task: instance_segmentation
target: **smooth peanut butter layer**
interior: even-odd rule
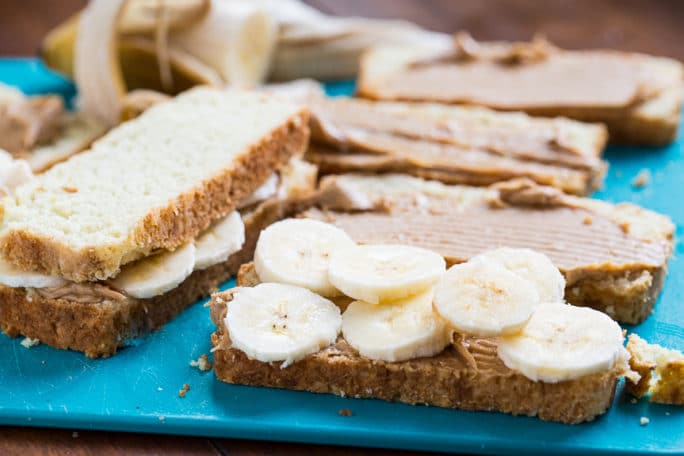
[[[450,186],[401,175],[375,176],[344,175],[327,177],[322,181],[318,208],[307,211],[304,216],[327,221],[341,227],[356,241],[362,243],[404,243],[430,249],[440,253],[451,263],[463,262],[484,251],[500,247],[530,248],[545,253],[564,274],[567,282],[566,299],[573,304],[589,306],[605,312],[618,321],[637,324],[649,315],[662,286],[672,248],[673,225],[668,218],[632,205],[613,205],[600,201],[568,196],[552,188],[539,186],[529,181],[517,180],[485,188]]]
[[[459,34],[452,43],[440,48],[378,48],[370,51],[363,57],[358,85],[361,96],[375,99],[474,104],[502,110],[521,110],[536,115],[563,115],[581,120],[607,122],[613,140],[648,139],[647,125],[656,126],[672,135],[672,114],[678,115],[681,106],[684,68],[675,60],[639,54],[603,50],[589,51],[571,51],[558,49],[539,39],[530,43],[478,42]],[[627,123],[635,119],[641,120],[632,134],[620,127],[620,122]]]
[[[462,409],[497,411],[519,415],[537,416],[542,419],[567,423],[577,423],[590,420],[605,412],[611,404],[617,380],[627,369],[620,360],[608,371],[583,377],[576,380],[553,383],[536,382],[506,367],[497,356],[497,347],[495,339],[456,336],[452,344],[438,355],[395,363],[373,360],[363,357],[341,337],[332,345],[284,368],[278,363],[265,363],[250,359],[241,351],[233,347],[224,320],[231,297],[230,291],[214,295],[211,307],[211,316],[218,329],[212,336],[214,359],[214,371],[219,379],[228,383],[302,390],[319,393],[330,393],[342,396],[371,398]],[[238,286],[253,286],[260,283],[251,263],[242,267],[238,279]]]
[[[330,98],[309,94],[306,101],[313,115],[312,143],[305,157],[318,165],[322,173],[369,172],[402,172],[421,177],[429,177],[453,184],[485,185],[517,177],[527,177],[538,183],[557,187],[568,193],[584,195],[600,186],[605,169],[601,157],[607,138],[605,128],[597,124],[586,124],[562,118],[536,119],[521,113],[498,113],[484,108],[450,106],[422,103],[375,102],[345,98]]]

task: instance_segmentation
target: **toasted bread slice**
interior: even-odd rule
[[[634,324],[644,320],[650,314],[662,287],[669,258],[673,250],[673,223],[666,217],[630,204],[613,205],[602,201],[565,195],[556,189],[537,185],[528,180],[517,180],[488,187],[453,186],[403,175],[370,176],[358,175],[327,176],[321,182],[318,208],[307,211],[303,216],[330,222],[343,229],[358,243],[406,243],[436,251],[444,256],[449,264],[464,262],[483,251],[503,246],[529,248],[545,253],[566,277],[566,300],[573,304],[588,306],[604,312],[621,322]]]
[[[278,363],[266,363],[250,359],[240,350],[233,347],[224,320],[232,295],[230,291],[212,295],[211,315],[217,329],[212,338],[215,374],[219,380],[235,384],[272,387],[332,394],[357,398],[372,398],[416,404],[473,410],[499,411],[516,415],[537,416],[544,420],[574,423],[592,420],[610,407],[618,379],[626,369],[619,361],[608,371],[586,376],[575,380],[552,383],[533,381],[519,373],[508,368],[498,359],[496,340],[489,338],[457,337],[453,344],[438,355],[393,363],[368,359],[359,354],[341,337],[332,345],[286,367]],[[238,286],[253,286],[260,283],[252,264],[245,264],[238,275]]]
[[[90,150],[52,168],[27,185],[20,187],[12,200],[4,200],[4,214],[0,236],[0,245],[3,256],[21,269],[39,271],[78,282],[108,279],[116,274],[122,265],[161,249],[174,249],[192,239],[213,221],[229,213],[241,199],[251,194],[273,171],[304,150],[309,136],[307,111],[303,107],[252,92],[197,88],[150,109],[139,117],[114,129],[94,144]]]
[[[357,90],[362,97],[386,100],[428,101],[444,103],[461,103],[491,107],[500,110],[521,110],[537,116],[564,116],[583,121],[605,123],[609,130],[611,142],[650,145],[662,145],[673,141],[676,135],[683,98],[684,68],[681,63],[671,59],[614,51],[575,51],[561,50],[538,41],[529,43],[476,42],[467,36],[457,35],[452,44],[440,48],[410,47],[377,47],[363,55]]]

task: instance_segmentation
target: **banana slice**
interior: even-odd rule
[[[233,211],[229,215],[212,225],[208,230],[195,240],[195,261],[194,270],[202,270],[219,263],[225,262],[231,255],[241,249],[245,241],[245,227],[239,212]]]
[[[533,284],[495,263],[478,262],[460,264],[450,267],[436,288],[434,304],[437,312],[445,318],[460,332],[477,336],[494,336],[518,332],[528,321],[541,302],[539,296]]]
[[[565,280],[563,276],[547,256],[542,253],[527,248],[501,248],[488,251],[471,259],[470,262],[487,261],[495,262],[512,272],[533,283],[536,287],[542,302],[562,302],[564,298]]]
[[[181,283],[192,273],[195,262],[195,246],[191,243],[171,252],[167,252],[142,259],[124,267],[118,275],[110,281],[111,285],[131,296],[136,298],[145,299],[160,295],[175,288]]]
[[[356,247],[354,241],[342,230],[329,224],[309,219],[287,219],[269,226],[261,232],[256,248],[254,258],[255,269],[261,281],[283,283],[307,288],[321,295],[330,297],[339,296],[338,292],[328,279],[329,259],[334,252],[350,250]]]
[[[249,358],[264,362],[284,361],[284,367],[335,342],[339,333],[342,322],[339,309],[330,301],[304,288],[289,285],[272,283],[262,283],[252,288],[239,288],[234,292],[232,301],[229,303],[225,323],[233,346],[244,352]]]
[[[388,304],[373,305],[360,301],[355,301],[350,304],[342,315],[342,330],[345,340],[362,355],[371,359],[392,362],[397,362],[416,358],[433,356],[442,351],[451,341],[452,331],[448,328],[444,319],[433,311],[433,302],[434,290],[431,289],[415,296]]]
[[[259,187],[249,196],[238,205],[238,209],[244,208],[265,200],[276,194],[278,190],[279,177],[276,172],[268,178],[266,182]]]
[[[330,261],[329,278],[330,282],[347,296],[373,304],[399,299],[422,292],[436,283],[445,271],[446,266],[445,261],[440,255],[425,249],[403,245],[364,245],[351,249],[339,249],[333,255]]]
[[[290,197],[299,197],[304,196],[312,192],[316,187],[318,168],[317,166],[305,161],[298,157],[294,157],[280,170],[281,182],[278,191],[278,197],[282,199]]]
[[[579,378],[588,375],[609,370],[614,364],[623,350],[623,338],[622,331],[618,324],[605,314],[586,307],[578,307],[561,303],[548,303],[538,309],[520,333],[500,338],[498,345],[498,355],[507,367],[518,371],[532,380],[552,383]]]
[[[46,275],[36,272],[24,271],[17,268],[13,265],[0,257],[0,284],[14,288],[41,288],[56,287],[66,284],[65,280],[58,276],[52,276]]]

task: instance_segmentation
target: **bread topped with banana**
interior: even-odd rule
[[[592,309],[567,305],[563,300],[564,278],[545,255],[528,249],[494,249],[448,269],[443,257],[429,250],[402,244],[357,245],[343,230],[322,221],[292,218],[275,223],[262,232],[256,246],[254,262],[241,266],[236,289],[212,295],[212,318],[218,328],[212,337],[215,374],[227,383],[284,388],[471,410],[487,410],[535,416],[545,420],[574,423],[592,420],[610,407],[617,382],[623,376],[638,377],[629,367],[621,327],[608,316]]]
[[[23,335],[55,347],[82,351],[90,357],[109,356],[131,339],[160,326],[188,306],[209,293],[236,272],[239,265],[251,258],[256,235],[265,226],[300,208],[296,199],[315,185],[316,168],[300,160],[308,141],[307,108],[248,91],[197,88],[147,110],[142,115],[113,129],[88,150],[19,185],[2,201],[4,214],[0,231],[0,326],[10,336]]]

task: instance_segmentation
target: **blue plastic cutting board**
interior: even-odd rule
[[[575,454],[610,453],[615,454],[660,453],[684,454],[684,409],[655,405],[642,401],[634,405],[618,391],[613,409],[593,423],[571,426],[494,413],[459,411],[269,389],[227,385],[216,380],[211,372],[202,373],[188,363],[210,349],[209,336],[213,329],[207,310],[200,302],[155,333],[107,360],[89,360],[79,353],[56,350],[42,345],[27,350],[16,341],[0,335],[0,424],[5,424],[197,435],[475,453],[538,453]],[[678,226],[677,233],[681,239],[684,220],[684,156],[681,141],[663,149],[612,148],[606,153],[611,165],[605,189],[595,196],[613,201],[631,201],[671,216]],[[635,330],[652,341],[684,348],[684,277],[683,248],[678,244],[663,294],[653,316]],[[0,80],[20,85],[29,92],[57,91],[73,94],[71,84],[49,72],[34,60],[0,60]],[[643,167],[653,171],[652,183],[639,191],[629,183]],[[334,94],[351,94],[352,84],[338,84],[327,87]],[[182,400],[177,393],[185,382],[192,388]],[[650,417],[650,425],[641,427],[639,423],[641,416]],[[339,416],[339,409],[351,409],[352,417]]]

